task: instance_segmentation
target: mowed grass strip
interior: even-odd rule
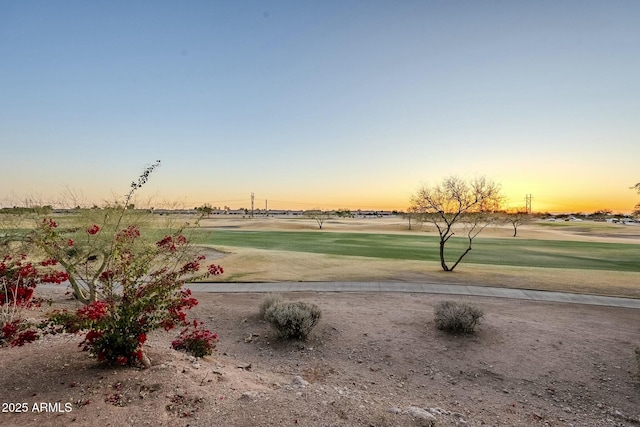
[[[439,240],[437,236],[429,235],[420,236],[389,234],[324,232],[263,231],[229,230],[199,230],[192,236],[194,243],[218,246],[243,247],[260,249],[327,254],[339,256],[358,256],[391,259],[439,261]],[[509,239],[479,238],[474,239],[472,251],[463,260],[467,263],[530,267],[580,269],[640,272],[640,244],[630,244],[545,240],[523,239],[517,238]],[[467,245],[467,239],[454,237],[447,244],[445,256],[448,263],[454,262]]]

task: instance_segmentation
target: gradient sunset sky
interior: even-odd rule
[[[168,200],[190,207],[209,203],[214,206],[249,207],[251,192],[255,193],[256,206],[277,209],[315,208],[406,209],[412,192],[449,175],[468,177],[483,175],[501,184],[510,206],[524,206],[526,194],[532,194],[534,211],[587,212],[605,208],[628,213],[640,198],[630,187],[640,180],[640,1],[425,1],[301,1],[0,1],[0,9],[0,206],[13,206],[28,198],[56,204],[72,193],[89,206],[125,193],[144,167],[161,158],[162,164],[139,194],[159,205]]]

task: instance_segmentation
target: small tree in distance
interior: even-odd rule
[[[195,210],[203,214],[206,214],[208,218],[214,210],[214,208],[212,208],[210,204],[206,203],[203,205],[195,208]]]
[[[510,223],[512,225],[514,233],[513,232],[513,237],[517,237],[517,231],[519,226],[530,221],[531,215],[527,212],[525,207],[516,208],[510,209],[505,212],[505,221]]]
[[[351,218],[354,216],[353,215],[350,209],[349,209],[343,208],[345,209],[339,209],[335,211],[336,216],[340,218]]]
[[[305,216],[306,216],[315,220],[319,227],[319,229],[322,229],[324,222],[332,217],[332,213],[329,211],[325,211],[318,209],[313,209],[315,210],[310,210],[305,212]]]
[[[408,230],[412,230],[412,221],[416,220],[419,216],[419,214],[415,212],[414,207],[410,207],[407,211],[408,212],[401,213],[401,217],[407,220],[408,222]]]
[[[452,175],[436,185],[423,187],[412,197],[410,210],[419,214],[421,220],[433,224],[437,229],[439,236],[439,254],[441,266],[444,271],[453,271],[461,261],[472,249],[473,239],[496,218],[495,214],[498,210],[502,201],[499,185],[482,177],[467,181]],[[455,235],[454,226],[463,226],[468,242],[466,249],[462,252],[452,266],[448,265],[445,258],[445,248],[451,237]]]

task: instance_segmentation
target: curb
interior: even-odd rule
[[[546,291],[492,287],[398,282],[284,282],[262,283],[235,283],[202,282],[198,283],[190,283],[185,286],[195,292],[220,293],[255,293],[278,292],[303,292],[307,291],[324,292],[394,292],[440,294],[475,296],[518,299],[524,300],[592,305],[640,309],[640,299]]]

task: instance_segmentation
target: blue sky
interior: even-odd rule
[[[271,208],[342,207],[404,209],[417,188],[453,174],[465,177],[484,175],[502,184],[510,205],[523,206],[526,193],[533,195],[533,210],[588,211],[605,208],[629,212],[640,198],[628,188],[640,180],[640,1],[190,1],[0,1],[0,205],[14,205],[27,198],[56,203],[70,192],[91,205],[125,192],[144,167],[159,158],[163,162],[139,196],[194,206],[206,203],[246,208],[252,191],[261,207],[267,198]]]

